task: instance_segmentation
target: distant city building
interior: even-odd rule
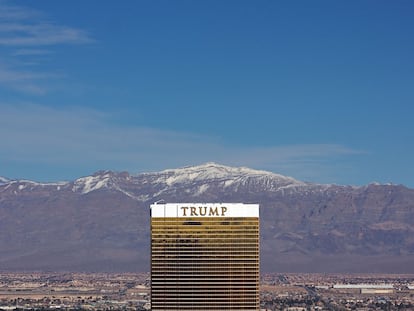
[[[239,310],[259,310],[259,205],[253,204],[231,203],[227,204],[203,203],[169,203],[169,204],[151,204],[151,307],[153,311],[168,310]]]
[[[395,285],[391,284],[336,284],[332,286],[335,289],[393,289]]]

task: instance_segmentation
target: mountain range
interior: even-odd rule
[[[0,176],[0,270],[19,271],[149,271],[150,241],[150,219],[149,204],[161,200],[168,202],[239,202],[260,204],[261,240],[261,271],[284,272],[355,272],[414,273],[414,190],[401,185],[385,184],[371,184],[363,186],[348,186],[308,183],[270,172],[241,167],[230,167],[212,163],[201,165],[134,175],[124,172],[103,171],[68,182],[42,183],[26,180],[11,180]]]

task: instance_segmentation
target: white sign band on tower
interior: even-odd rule
[[[259,217],[259,204],[230,203],[174,203],[158,204],[156,203],[151,205],[151,217]]]

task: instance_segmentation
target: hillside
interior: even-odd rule
[[[362,187],[312,184],[269,172],[243,168],[228,167],[212,163],[202,165],[134,175],[124,172],[102,171],[70,182],[48,183],[0,178],[0,270],[60,270],[83,271],[149,271],[149,204],[159,200],[170,202],[236,202],[259,203],[261,216],[261,254],[263,271],[297,272],[381,272],[414,273],[414,190],[400,185],[387,185],[371,184]]]

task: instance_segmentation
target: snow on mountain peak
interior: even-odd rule
[[[108,182],[110,181],[110,176],[111,178],[110,172],[104,171],[106,172],[99,172],[96,174],[92,176],[88,176],[77,179],[74,183],[72,190],[74,192],[81,192],[82,194],[86,194],[92,191],[94,191],[108,186]]]
[[[0,175],[0,184],[5,184],[10,182],[10,180],[4,177],[1,177]]]
[[[219,179],[231,181],[236,179],[252,177],[261,178],[266,178],[289,184],[299,184],[300,182],[292,178],[266,171],[252,169],[245,167],[230,167],[211,162],[210,162],[196,166],[189,166],[181,168],[164,170],[159,173],[162,176],[156,181],[160,182],[162,181],[169,185],[180,183],[198,181],[203,181],[215,179],[215,180]]]

